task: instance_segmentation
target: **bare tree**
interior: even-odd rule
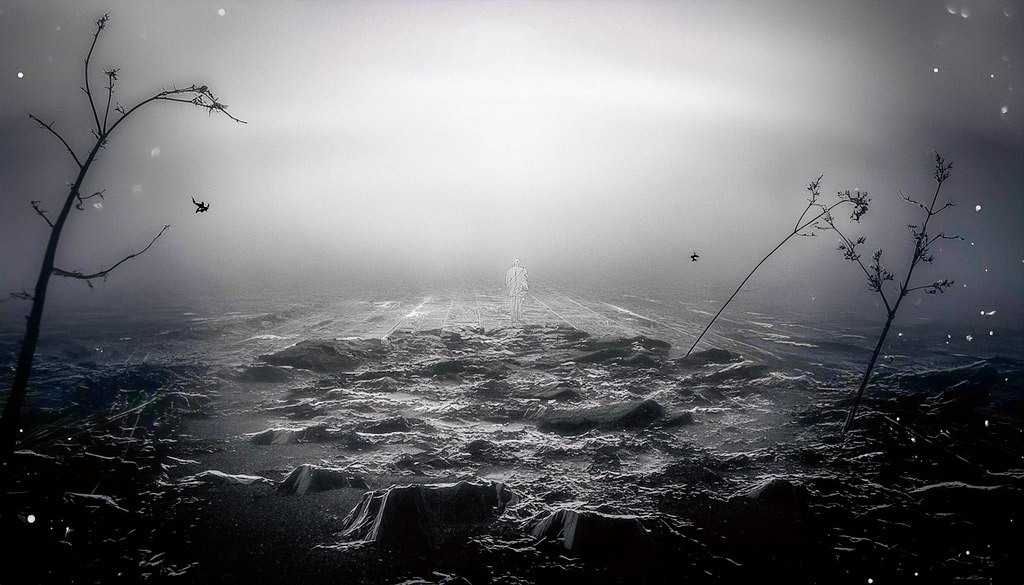
[[[11,296],[32,300],[32,307],[27,320],[26,333],[22,343],[13,381],[0,423],[0,454],[7,455],[16,444],[21,410],[23,406],[36,350],[49,281],[52,275],[84,280],[92,287],[91,280],[105,278],[123,263],[146,252],[169,227],[165,225],[145,248],[120,260],[109,267],[91,274],[57,268],[54,264],[60,238],[72,208],[83,209],[84,201],[96,197],[103,198],[104,190],[82,196],[80,189],[100,150],[105,148],[113,132],[135,113],[154,102],[174,102],[193,105],[210,113],[222,114],[238,123],[246,123],[227,112],[227,106],[220,102],[206,85],[192,85],[181,88],[164,89],[130,107],[124,107],[114,99],[119,69],[104,70],[105,91],[95,92],[90,83],[90,62],[98,40],[110,19],[108,13],[95,22],[96,27],[90,48],[84,62],[85,70],[83,91],[87,96],[91,111],[93,143],[85,156],[81,157],[55,128],[53,122],[48,123],[30,114],[30,118],[60,141],[77,166],[78,172],[55,219],[51,219],[36,200],[31,202],[33,208],[51,229],[33,294],[19,293]]]
[[[803,212],[794,225],[792,231],[756,264],[718,311],[692,345],[685,355],[689,356],[703,337],[710,329],[717,319],[758,269],[763,264],[788,241],[795,236],[816,236],[814,229],[826,229],[829,227],[820,223],[826,218],[831,218],[832,210],[843,205],[849,205],[853,207],[850,216],[851,221],[858,222],[868,210],[869,199],[867,192],[851,191],[838,192],[836,201],[829,204],[822,202],[820,194],[820,183],[823,176],[819,176],[816,180],[810,183],[807,188],[811,195]]]
[[[827,214],[823,219],[841,238],[838,248],[847,260],[855,262],[863,271],[868,281],[868,289],[880,296],[886,311],[886,321],[877,341],[854,400],[842,429],[843,435],[850,429],[865,390],[870,381],[872,372],[898,310],[904,299],[913,292],[922,291],[928,294],[942,293],[954,283],[950,280],[944,279],[917,286],[911,286],[911,279],[916,267],[921,263],[931,263],[934,258],[930,250],[931,244],[944,239],[963,239],[958,236],[950,236],[941,231],[932,236],[927,230],[931,219],[954,204],[949,201],[936,208],[939,193],[943,184],[949,177],[952,163],[948,163],[936,152],[933,175],[937,185],[932,200],[927,205],[901,193],[901,197],[907,202],[918,206],[924,213],[923,224],[908,224],[915,245],[905,276],[887,296],[885,283],[894,280],[895,275],[882,264],[883,249],[878,249],[873,253],[870,265],[865,266],[857,247],[867,240],[862,236],[854,241],[845,236],[834,224],[834,218]]]

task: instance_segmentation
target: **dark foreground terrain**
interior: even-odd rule
[[[478,324],[443,323],[441,329],[392,328],[387,337],[304,335],[250,356],[225,349],[213,363],[168,350],[160,360],[94,361],[71,351],[41,364],[37,383],[52,386],[50,407],[30,412],[20,448],[4,469],[2,532],[6,537],[1,583],[669,583],[733,583],[778,579],[793,583],[1021,583],[1024,575],[1021,505],[1024,490],[1022,364],[1009,358],[978,359],[956,367],[885,369],[873,387],[853,433],[837,435],[850,398],[851,377],[826,379],[787,360],[756,359],[715,348],[685,357],[668,343],[647,335],[590,334],[567,323],[485,328]]]

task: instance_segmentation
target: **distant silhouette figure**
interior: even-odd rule
[[[209,205],[204,202],[197,202],[192,196],[192,201],[197,207],[195,213],[205,212],[209,210]]]
[[[528,291],[528,279],[527,270],[521,266],[520,259],[515,259],[512,266],[506,272],[505,279],[505,283],[508,293],[509,308],[512,322],[517,323],[521,322],[523,304]]]
[[[693,262],[695,262],[698,260],[699,256],[695,251],[690,257]]]

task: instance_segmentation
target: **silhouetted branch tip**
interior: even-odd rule
[[[953,167],[953,163],[949,162],[947,163],[945,159],[936,152],[934,153],[935,161],[933,176],[937,183],[941,184],[950,177],[950,171]]]
[[[17,300],[31,300],[34,298],[32,294],[28,292],[23,289],[21,292],[15,292],[9,293],[9,298]]]
[[[49,218],[45,215],[49,211],[42,210],[39,206],[40,201],[31,201],[30,203],[31,205],[38,215],[44,219],[48,225],[53,229],[54,225]]]
[[[54,267],[52,271],[54,275],[86,281],[90,288],[94,288],[89,280],[100,278],[105,279],[114,270],[126,261],[141,255],[147,251],[171,225],[165,225],[147,246],[140,251],[127,256],[109,268],[86,276],[81,270],[69,271]]]
[[[41,120],[30,113],[29,115],[30,119],[34,120],[40,127],[48,131],[59,139],[79,167],[83,167],[81,162],[73,150],[64,138],[53,128],[54,122],[46,123]]]

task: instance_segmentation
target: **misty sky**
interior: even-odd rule
[[[112,13],[94,56],[94,70],[121,67],[117,101],[128,106],[170,85],[207,84],[247,126],[179,104],[156,103],[117,130],[83,191],[107,190],[101,206],[74,213],[64,235],[57,266],[93,272],[146,245],[165,223],[173,226],[146,255],[119,268],[96,295],[139,295],[271,290],[296,281],[320,284],[400,276],[431,282],[492,275],[497,287],[512,258],[521,257],[535,282],[622,280],[728,288],[788,232],[804,207],[807,183],[823,174],[823,194],[859,188],[872,194],[872,211],[851,233],[868,235],[868,252],[881,245],[900,269],[911,251],[904,224],[918,220],[897,192],[930,199],[932,152],[939,151],[956,165],[942,195],[958,204],[934,221],[966,241],[945,243],[921,278],[954,278],[958,286],[935,306],[967,315],[996,308],[1020,323],[1024,282],[1024,7],[1021,1],[691,2],[211,2],[111,1],[0,1],[0,284],[4,293],[32,287],[48,229],[28,201],[56,212],[76,169],[59,142],[28,119],[29,112],[49,122],[82,152],[90,140],[82,67],[96,17]],[[826,295],[871,300],[856,269],[835,251],[835,238],[826,234],[789,243],[752,285],[795,298]],[[67,298],[85,285],[61,281],[54,295]],[[211,204],[209,213],[195,215],[191,197]]]

